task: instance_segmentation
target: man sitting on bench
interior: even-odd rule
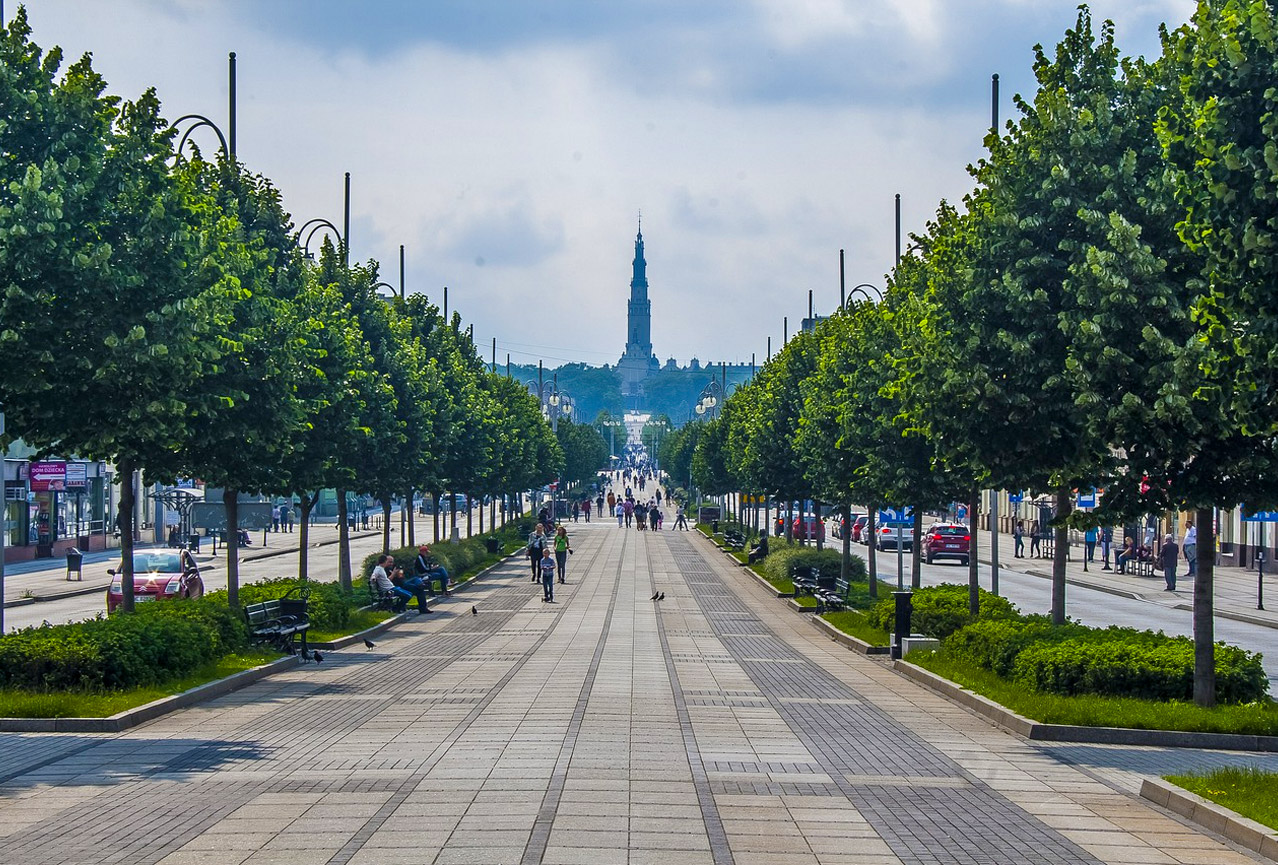
[[[430,555],[430,549],[429,545],[424,544],[419,547],[419,552],[413,563],[414,577],[431,584],[435,579],[441,579],[441,593],[448,595],[449,576],[447,570]]]
[[[765,558],[768,554],[768,537],[765,531],[760,537],[756,545],[749,550],[747,558],[747,563],[752,564]]]

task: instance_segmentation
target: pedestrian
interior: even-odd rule
[[[448,587],[450,578],[446,568],[438,563],[431,554],[429,545],[425,544],[419,546],[418,554],[413,561],[414,575],[432,587],[437,578],[441,583],[441,594],[449,595]]]
[[[1024,558],[1024,540],[1025,526],[1023,520],[1018,519],[1015,523],[1013,528],[1014,548],[1014,558]]]
[[[1084,532],[1085,554],[1085,561],[1091,564],[1094,560],[1094,556],[1098,535],[1096,527],[1090,527]]]
[[[555,563],[550,546],[546,545],[540,563],[540,572],[543,591],[543,602],[554,603],[554,588]]]
[[[596,512],[601,516],[603,515],[605,502],[604,494],[601,491],[596,498]]]
[[[1107,571],[1112,570],[1110,563],[1110,559],[1113,541],[1113,526],[1104,526],[1101,531],[1100,541],[1103,561],[1103,571]]]
[[[1166,586],[1165,591],[1174,592],[1176,588],[1176,574],[1180,552],[1173,535],[1169,533],[1165,535],[1162,547],[1159,552],[1158,560],[1163,571]]]
[[[639,531],[644,531],[646,527],[647,507],[641,503],[635,503],[633,510],[633,514],[635,518],[636,529]]]
[[[271,532],[279,532],[280,528],[280,521],[279,508],[272,505],[271,512],[272,519],[271,524]]]
[[[688,531],[687,519],[681,504],[677,508],[676,522],[673,530],[681,530]]]
[[[527,554],[531,564],[532,574],[532,582],[536,582],[542,578],[541,565],[543,554],[547,548],[544,525],[538,522],[528,540]]]
[[[1032,558],[1041,558],[1041,539],[1040,522],[1036,520],[1032,522],[1030,556]]]
[[[381,593],[393,595],[396,599],[393,608],[394,612],[399,613],[405,610],[408,602],[413,596],[412,592],[393,583],[387,570],[388,563],[393,563],[393,557],[385,555],[378,559],[371,573],[370,580]]]
[[[628,495],[621,507],[624,517],[626,528],[630,527],[635,509],[635,505],[633,499]]]
[[[658,531],[663,530],[664,513],[659,507],[656,511],[657,519],[657,523],[656,527]]]
[[[618,528],[624,528],[624,510],[622,506],[618,505],[613,509],[616,517]]]
[[[609,513],[614,515],[617,502],[614,492],[610,489],[607,495],[607,504]]]
[[[655,504],[651,504],[648,509],[648,516],[650,529],[654,531],[658,530],[659,520],[659,511]]]
[[[1191,521],[1187,521],[1185,525],[1185,531],[1182,542],[1183,554],[1187,562],[1187,576],[1192,577],[1196,576],[1197,568],[1197,560],[1196,525]]]
[[[659,488],[656,492],[656,501],[659,507],[662,502],[662,493]]]
[[[583,501],[582,508],[586,524],[590,522],[591,516],[592,504],[591,500],[588,498]]]
[[[572,507],[572,519],[574,523],[578,522],[581,511],[580,504],[578,501],[574,500]]]
[[[294,511],[291,503],[285,505],[283,511],[287,533],[292,533],[294,525]]]
[[[558,580],[560,584],[565,584],[565,578],[567,557],[573,552],[570,543],[569,537],[566,530],[563,526],[559,526],[556,531],[554,542],[555,561]]]
[[[406,577],[402,569],[394,564],[393,557],[388,566],[392,568],[390,575],[392,583],[411,592],[417,598],[419,614],[427,614],[432,612],[427,606],[427,589],[422,579],[418,576]]]

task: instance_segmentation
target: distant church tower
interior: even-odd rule
[[[622,392],[627,398],[628,407],[637,408],[638,399],[643,393],[642,381],[659,370],[660,364],[653,352],[651,341],[651,305],[648,295],[648,285],[641,225],[641,221],[636,239],[632,279],[630,284],[631,294],[628,306],[628,335],[625,351],[618,364],[622,382]]]

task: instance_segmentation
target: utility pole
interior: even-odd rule
[[[840,307],[841,311],[845,307],[846,303],[845,270],[845,253],[844,249],[840,249],[839,254],[839,272],[840,294]]]
[[[399,248],[399,272],[400,294],[401,300],[406,299],[405,280],[405,247],[402,243]]]

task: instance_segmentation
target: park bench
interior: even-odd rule
[[[309,619],[307,611],[307,601],[303,598],[284,597],[247,605],[243,608],[253,643],[268,643],[284,654],[297,654],[299,650],[304,658],[308,657],[307,642],[307,632],[309,628]]]
[[[393,592],[380,590],[372,579],[369,579],[368,584],[369,598],[370,606],[375,610],[382,610],[390,612],[395,612],[396,607],[400,601],[400,597]]]
[[[1136,550],[1137,556],[1134,560],[1127,562],[1124,566],[1125,573],[1132,575],[1151,578],[1155,576],[1153,556],[1151,550],[1145,546],[1138,546]]]
[[[820,612],[836,612],[844,610],[847,605],[847,597],[850,587],[849,582],[843,579],[841,574],[830,577],[822,577],[818,579],[815,593],[820,605]]]
[[[743,550],[746,543],[746,539],[744,535],[738,531],[732,530],[728,530],[723,533],[723,539],[725,547],[731,552]]]
[[[791,570],[791,579],[795,588],[795,597],[797,598],[807,594],[811,595],[815,593],[820,575],[819,569],[803,565],[794,565]]]

